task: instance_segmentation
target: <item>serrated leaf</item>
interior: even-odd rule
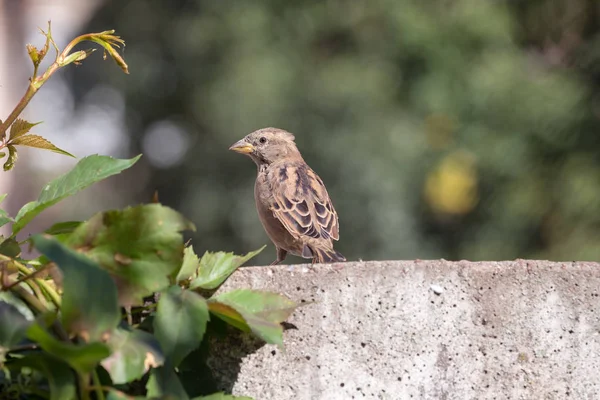
[[[117,290],[115,284],[109,274],[98,266],[93,260],[68,248],[53,237],[48,235],[34,235],[32,240],[36,248],[54,262],[63,273],[63,295],[61,311],[61,316],[63,324],[68,331],[75,333],[89,341],[101,340],[106,334],[114,330],[120,319],[120,312],[117,301]]]
[[[76,345],[69,342],[62,342],[53,336],[36,322],[27,328],[27,337],[36,342],[48,353],[63,360],[76,370],[82,373],[87,373],[96,368],[100,361],[104,359],[110,355],[110,350],[105,344],[96,342],[94,343]]]
[[[144,297],[165,289],[171,284],[171,278],[182,264],[184,244],[182,230],[195,229],[193,225],[177,212],[159,204],[149,204],[119,210],[115,210],[97,214],[88,221],[82,224],[71,234],[67,241],[67,245],[82,251],[97,262],[112,275],[118,286],[120,303],[124,305],[142,304]]]
[[[163,364],[164,358],[158,341],[152,334],[136,329],[132,329],[124,327],[118,327],[111,335],[107,343],[113,353],[101,362],[101,364],[111,377],[113,384],[124,384],[140,378],[151,368],[157,368]]]
[[[198,267],[199,263],[199,258],[195,253],[191,245],[184,249],[184,253],[182,265],[180,269],[177,274],[175,281],[180,282],[189,278],[195,273]]]
[[[20,210],[15,218],[15,222],[13,228],[13,237],[36,216],[44,210],[65,198],[72,195],[94,183],[121,172],[135,164],[142,155],[126,160],[120,160],[105,156],[92,155],[81,159],[72,170],[54,180],[45,186],[40,195],[37,201],[31,202],[27,204]]]
[[[280,323],[286,320],[293,312],[298,307],[297,303],[283,295],[277,293],[271,292],[248,289],[236,289],[211,298],[211,300],[230,305],[240,312],[249,313],[275,323]]]
[[[7,146],[9,153],[8,157],[7,159],[3,166],[4,171],[8,171],[12,169],[14,166],[17,160],[18,156],[17,150],[14,145],[9,145]]]
[[[183,290],[178,286],[173,286],[162,294],[157,307],[157,311],[153,322],[154,334],[161,344],[164,353],[170,360],[173,365],[177,366],[186,356],[200,345],[206,329],[206,325],[209,319],[208,307],[204,298],[195,292],[188,290]]]
[[[20,137],[26,135],[31,129],[33,127],[41,123],[42,122],[32,123],[22,119],[17,119],[12,125],[10,129],[10,134],[9,143]]]
[[[283,349],[283,329],[281,325],[267,320],[237,309],[233,306],[210,299],[208,303],[210,312],[214,315],[231,325],[245,332],[251,332],[263,340],[268,343],[277,345]]]
[[[244,332],[251,332],[251,329],[243,315],[232,307],[228,305],[209,299],[208,301],[209,311],[230,325]]]
[[[203,256],[199,263],[198,272],[198,276],[190,283],[190,288],[214,289],[220,286],[235,270],[262,251],[266,245],[255,251],[250,252],[243,256],[238,256],[232,253],[219,252],[215,253],[206,252]]]
[[[283,347],[283,330],[280,323],[289,317],[298,305],[287,297],[275,293],[245,289],[240,289],[224,293],[209,299],[209,311],[237,328],[244,330],[249,329],[266,342]]]
[[[30,135],[23,136],[13,140],[10,143],[13,145],[17,145],[30,147],[48,150],[75,158],[75,156],[68,152],[59,148],[46,139],[38,135],[28,134]]]

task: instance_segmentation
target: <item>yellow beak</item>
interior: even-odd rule
[[[244,154],[248,154],[252,153],[255,149],[253,145],[247,142],[242,139],[232,145],[229,149],[238,153]]]

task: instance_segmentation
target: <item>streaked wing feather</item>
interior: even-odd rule
[[[273,204],[271,208],[276,218],[278,218],[293,237],[298,238],[305,236],[317,238],[338,240],[339,236],[338,218],[322,180],[304,163],[295,162],[275,166],[275,170],[270,175],[270,183],[273,190]]]

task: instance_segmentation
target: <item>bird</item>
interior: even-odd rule
[[[342,254],[334,249],[333,240],[339,240],[339,225],[337,213],[322,180],[307,164],[300,153],[295,142],[295,136],[286,130],[269,127],[254,131],[232,145],[229,150],[249,156],[257,166],[257,174],[254,190],[255,200],[259,218],[267,234],[275,246],[277,257],[271,265],[275,265],[284,261],[288,253],[312,260],[312,264],[347,261]]]

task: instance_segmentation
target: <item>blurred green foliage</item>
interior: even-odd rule
[[[229,144],[256,129],[271,125],[293,131],[305,159],[323,177],[340,216],[341,236],[338,249],[350,259],[402,259],[442,257],[452,259],[493,259],[532,258],[600,260],[600,9],[594,0],[481,1],[301,0],[295,1],[115,0],[105,2],[85,31],[114,27],[129,41],[125,52],[133,75],[106,76],[103,66],[89,65],[70,72],[74,94],[82,96],[97,82],[109,80],[125,97],[133,153],[140,151],[148,128],[164,119],[180,126],[190,135],[185,159],[168,169],[143,160],[150,173],[147,195],[158,189],[161,201],[188,215],[198,226],[194,239],[196,249],[226,249],[243,252],[268,242],[256,215],[252,194],[255,169],[250,161],[226,152]],[[259,262],[271,262],[275,251],[261,254]]]
[[[13,219],[0,208],[0,225],[10,224],[13,232],[9,237],[0,236],[0,399],[89,400],[111,398],[154,398],[243,400],[248,398],[215,393],[217,383],[207,371],[206,360],[200,349],[207,350],[213,335],[222,329],[211,320],[211,315],[245,332],[251,332],[268,344],[276,344],[283,350],[283,323],[299,305],[287,297],[271,292],[244,289],[215,293],[228,277],[262,249],[240,256],[229,253],[205,253],[202,258],[184,244],[182,230],[194,230],[194,225],[173,209],[155,203],[98,213],[87,221],[58,223],[43,234],[36,234],[20,242],[15,239],[20,230],[45,209],[91,185],[131,167],[140,157],[124,160],[95,155],[84,158],[70,171],[45,185],[38,200],[25,204]],[[43,255],[32,260],[23,258],[23,248],[29,244]]]

